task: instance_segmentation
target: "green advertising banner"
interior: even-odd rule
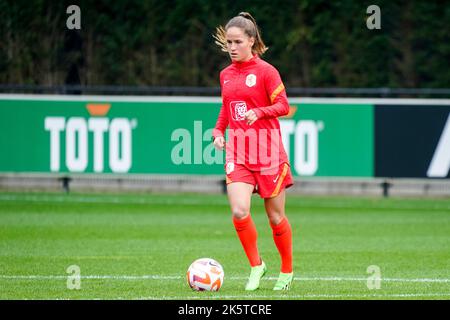
[[[293,170],[297,175],[306,176],[346,176],[373,177],[373,149],[373,106],[361,104],[321,104],[301,103],[301,98],[299,103],[291,103],[291,118],[279,119],[282,127],[283,140],[286,147]]]
[[[83,173],[164,174],[223,174],[224,153],[215,150],[211,142],[212,131],[221,105],[220,99],[195,97],[141,97],[6,95],[0,95],[0,148],[2,155],[0,159],[0,172]],[[289,115],[280,119],[283,140],[290,159],[293,174],[299,176],[350,176],[373,177],[373,106],[369,104],[302,103],[302,99],[291,99],[291,111]]]

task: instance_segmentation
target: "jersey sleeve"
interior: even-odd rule
[[[267,70],[264,80],[265,90],[269,97],[271,105],[255,108],[253,109],[259,119],[265,118],[274,118],[286,115],[289,113],[289,104],[288,102],[285,88],[278,71],[272,66]]]
[[[217,119],[215,127],[212,134],[214,139],[219,136],[225,136],[225,131],[229,123],[228,114],[226,108],[222,105]],[[220,74],[220,84],[222,88],[222,71]]]
[[[225,135],[225,131],[227,127],[229,122],[228,115],[226,111],[226,107],[225,109],[223,105],[222,106],[220,110],[216,124],[212,134],[214,139],[219,136],[223,136]]]

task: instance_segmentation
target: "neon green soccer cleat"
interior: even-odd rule
[[[293,280],[293,273],[284,273],[280,272],[278,279],[273,289],[273,290],[278,291],[284,290],[286,291],[290,290]]]
[[[260,279],[266,274],[267,270],[267,268],[264,262],[262,261],[261,265],[257,266],[251,268],[251,272],[247,283],[245,289],[247,291],[253,291],[259,288],[260,283]]]

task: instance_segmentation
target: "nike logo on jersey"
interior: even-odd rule
[[[224,84],[228,83],[230,80],[224,80]]]
[[[277,177],[272,181],[275,183],[276,183],[279,177],[279,175],[277,175]]]

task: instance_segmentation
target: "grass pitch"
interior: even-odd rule
[[[295,278],[291,292],[275,293],[272,289],[279,271],[280,261],[264,211],[262,200],[258,196],[253,197],[252,212],[259,235],[258,241],[261,254],[269,269],[258,290],[249,294],[243,290],[250,269],[232,224],[226,196],[185,194],[169,195],[145,194],[70,194],[16,193],[0,192],[0,299],[301,299],[450,299],[450,199],[399,199],[328,197],[287,197],[287,213],[293,229]],[[225,269],[225,280],[220,292],[193,292],[186,283],[185,274],[190,263],[199,257],[210,257],[219,261]],[[81,278],[79,289],[68,289],[68,282],[74,284],[66,270],[73,265],[79,266]],[[381,279],[379,290],[373,275],[366,270],[373,265],[379,267]]]

